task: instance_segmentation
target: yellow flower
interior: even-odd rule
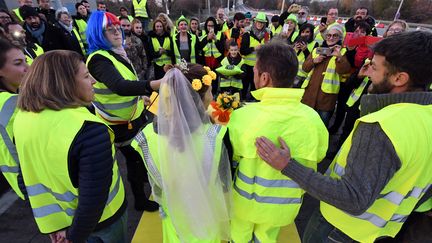
[[[232,108],[236,109],[236,107],[237,109],[239,105],[238,101],[234,101],[232,104]]]
[[[207,66],[202,67],[208,72],[210,72],[212,70]]]
[[[209,71],[208,74],[209,75],[211,76],[212,80],[216,80],[217,76],[217,74],[215,72],[211,71]]]
[[[204,75],[202,79],[203,83],[208,86],[210,86],[212,83],[212,77],[209,75]]]
[[[222,94],[219,94],[217,97],[218,100],[221,100],[222,98]]]
[[[194,79],[192,82],[192,87],[195,91],[199,91],[202,87],[202,84],[200,80],[198,79]]]
[[[228,101],[230,100],[226,97],[222,99],[224,100],[223,101],[226,103],[230,102]]]

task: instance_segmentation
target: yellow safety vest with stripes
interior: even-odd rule
[[[20,13],[19,8],[15,8],[17,9],[13,9],[13,11],[17,17],[20,22],[23,22],[24,20]]]
[[[19,164],[19,160],[14,142],[13,141],[13,124],[15,117],[17,109],[16,108],[16,104],[18,97],[16,94],[12,94],[7,92],[0,92],[0,133],[1,137],[0,142],[0,169],[6,179],[16,194],[22,199],[24,199],[24,196],[18,185],[18,176],[21,171]]]
[[[87,26],[87,22],[85,20],[81,19],[77,19],[73,20],[75,21],[77,28],[78,31],[80,36],[83,43],[87,44],[86,34]]]
[[[280,25],[276,28],[272,25],[271,26],[270,30],[271,28],[272,37],[274,37],[282,32],[283,27],[284,26]]]
[[[29,65],[31,65],[36,57],[40,56],[40,55],[44,54],[44,51],[42,47],[35,43],[34,44],[36,48],[37,49],[33,50],[36,56],[35,58],[32,57],[30,53],[28,53],[27,48],[27,46],[24,50],[24,51],[26,58],[26,63]]]
[[[360,98],[365,88],[368,84],[369,82],[369,78],[367,77],[365,77],[362,81],[360,85],[357,88],[352,91],[346,103],[346,104],[348,107],[352,107]]]
[[[359,215],[352,215],[323,202],[320,207],[322,214],[328,222],[355,240],[361,242],[372,242],[379,237],[386,236],[394,237],[399,231],[419,200],[431,185],[432,181],[432,165],[430,161],[432,157],[432,151],[428,146],[428,142],[432,136],[432,105],[422,105],[403,103],[388,106],[376,112],[360,118],[355,122],[354,131],[360,122],[369,123],[378,123],[392,143],[401,162],[401,167],[393,176],[382,190],[371,206],[363,213]],[[332,178],[340,179],[345,173],[345,169],[349,152],[352,145],[353,132],[352,131],[327,171]]]
[[[222,55],[219,51],[216,46],[216,42],[221,40],[222,35],[222,31],[218,31],[216,35],[216,40],[209,40],[202,50],[204,54],[205,57],[209,57],[214,56],[212,57],[218,58]],[[202,39],[207,38],[207,34],[203,36]]]
[[[83,40],[82,40],[80,35],[78,31],[77,31],[75,27],[74,29],[73,27],[72,32],[78,41],[83,55],[85,56],[86,54],[86,49],[85,51]]]
[[[338,94],[340,89],[341,75],[339,75],[336,71],[336,58],[337,57],[333,56],[328,63],[326,70],[323,74],[323,80],[321,85],[321,89],[324,93],[333,94]],[[310,79],[314,71],[312,70],[308,75],[303,84],[301,88],[307,88],[308,85],[310,81]],[[316,58],[320,55],[316,53],[316,47],[312,52],[312,58]],[[341,54],[342,55],[346,54],[346,49],[342,47]]]
[[[191,38],[191,46],[189,47],[190,49],[190,63],[196,63],[196,52],[195,48],[197,39],[196,35],[190,34],[188,32],[188,38]],[[180,53],[179,48],[177,45],[177,35],[173,35],[173,44],[175,59],[176,64],[180,63],[181,59],[182,59]]]
[[[22,172],[34,217],[39,229],[43,233],[51,233],[71,226],[74,218],[74,213],[78,206],[79,190],[72,184],[68,167],[68,159],[69,151],[74,140],[86,121],[104,124],[104,122],[92,114],[84,107],[69,108],[58,111],[46,109],[38,113],[18,111],[15,119],[14,128],[15,140],[21,164]],[[98,222],[102,222],[111,217],[119,210],[125,199],[125,191],[117,164],[115,161],[112,170],[112,180],[107,201],[102,215]],[[115,137],[112,132],[108,127],[112,143]],[[113,158],[116,149],[112,145]]]
[[[171,58],[165,53],[163,54],[159,57],[154,59],[155,64],[159,66],[163,66],[166,64],[171,64]],[[157,38],[155,37],[151,37],[151,39],[154,51],[157,53],[159,53],[159,48],[160,50],[161,46]],[[165,37],[164,40],[162,48],[166,50],[171,50],[170,41],[170,37]]]
[[[298,61],[299,66],[297,76],[305,78],[308,76],[308,73],[304,71],[302,67],[305,60],[306,60],[307,56],[304,55],[303,51],[301,51],[300,54],[297,55]],[[313,41],[307,45],[307,49],[308,49],[311,54],[316,44],[316,41]]]
[[[97,80],[94,86],[95,96],[95,100],[92,102],[96,110],[96,115],[102,118],[110,125],[114,125],[123,123],[127,121],[129,122],[139,117],[144,110],[144,104],[139,96],[121,96],[112,92],[105,84]],[[138,81],[138,79],[135,70],[131,70],[119,61],[107,51],[103,50],[98,50],[90,55],[87,60],[87,66],[94,55],[102,55],[111,61],[113,65],[125,80],[132,81]]]
[[[229,62],[227,57],[226,57],[222,60],[221,65],[221,66],[218,70],[219,73],[226,76],[227,77],[221,77],[220,83],[220,87],[222,88],[227,87],[232,87],[236,88],[241,89],[243,88],[243,84],[241,79],[238,79],[233,76],[235,75],[230,76],[223,70],[228,68],[226,67],[231,65]],[[243,59],[236,65],[235,65],[239,70],[244,63],[244,61]]]
[[[135,13],[135,17],[137,17],[148,18],[148,14],[146,8],[146,6],[147,0],[142,0],[138,2],[137,0],[133,0],[132,2],[134,9]]]
[[[304,93],[303,89],[277,88],[263,88],[252,92],[253,96],[261,102],[251,104],[234,111],[231,115],[228,125],[229,136],[233,147],[233,160],[238,162],[238,167],[234,182],[233,203],[233,213],[244,220],[260,224],[268,224],[276,227],[289,224],[293,222],[300,208],[304,192],[295,182],[267,164],[257,155],[255,141],[257,137],[264,136],[277,143],[278,137],[282,137],[287,143],[295,159],[304,165],[315,170],[317,166],[317,161],[321,161],[325,156],[328,145],[328,132],[318,115],[313,109],[300,102]],[[298,129],[298,124],[302,124],[302,129]]]
[[[253,51],[253,52],[249,54],[244,56],[244,63],[249,66],[254,66],[256,63],[256,50]],[[250,34],[249,37],[249,47],[252,48],[256,48],[257,46],[262,45],[265,43],[265,39],[264,38],[260,41],[259,41],[251,36]]]

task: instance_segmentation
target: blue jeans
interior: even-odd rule
[[[128,242],[127,239],[127,221],[128,218],[127,209],[122,216],[109,226],[105,228],[98,231],[92,233],[89,237],[86,242],[89,243],[123,243]]]
[[[326,221],[326,220],[322,215],[318,207],[313,213],[307,225],[304,233],[302,239],[302,243],[353,243],[357,241],[355,241],[345,234]]]
[[[316,110],[326,127],[328,127],[330,120],[333,114],[333,111],[326,111]]]

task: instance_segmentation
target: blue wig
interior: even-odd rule
[[[111,43],[107,39],[104,34],[104,30],[107,26],[114,25],[120,25],[118,18],[114,15],[110,13],[102,11],[96,11],[91,14],[87,24],[86,36],[89,49],[89,54],[94,52],[98,50],[110,50],[112,47]],[[124,41],[124,34],[122,30],[122,36]]]

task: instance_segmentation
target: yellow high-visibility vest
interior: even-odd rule
[[[148,15],[146,7],[147,3],[147,0],[142,0],[138,2],[137,0],[133,0],[132,3],[134,8],[135,14],[134,18],[135,17],[149,18],[148,17]]]
[[[321,85],[321,89],[324,93],[333,94],[338,94],[339,92],[341,79],[341,75],[339,75],[336,71],[336,57],[332,56],[328,64],[325,72],[323,73],[324,77]],[[312,70],[308,75],[303,84],[301,88],[307,88],[314,70]],[[312,58],[316,58],[320,55],[316,53],[316,49],[315,48],[312,52]],[[342,55],[346,54],[346,49],[342,47],[341,54]]]
[[[12,94],[7,92],[0,92],[0,133],[1,137],[0,142],[0,158],[2,158],[0,161],[0,170],[11,187],[18,196],[22,199],[24,199],[23,193],[19,187],[18,180],[19,173],[21,173],[18,156],[15,145],[13,141],[13,125],[15,117],[17,111],[16,104],[18,97],[16,94]]]
[[[318,115],[313,109],[300,102],[304,92],[302,89],[278,88],[261,88],[251,93],[261,102],[248,105],[232,112],[228,126],[229,135],[233,149],[233,160],[239,163],[234,183],[233,199],[234,203],[233,210],[234,216],[253,223],[271,225],[275,227],[287,225],[293,222],[300,208],[304,192],[295,182],[267,164],[257,155],[255,143],[257,137],[264,136],[278,144],[277,140],[280,136],[286,141],[294,158],[302,164],[315,170],[317,169],[317,161],[321,161],[325,156],[328,145],[328,132]],[[302,129],[298,129],[298,124],[302,124]]]
[[[84,107],[78,108],[69,108],[58,111],[46,109],[38,113],[21,111],[17,113],[14,124],[15,139],[24,181],[35,220],[40,231],[45,234],[55,232],[71,226],[74,219],[74,214],[78,206],[79,190],[73,185],[69,175],[68,160],[69,152],[74,140],[86,121],[96,122],[107,126],[113,144],[114,134],[104,122],[92,114]],[[112,168],[112,181],[109,191],[109,195],[99,222],[103,222],[113,216],[121,207],[125,199],[125,191],[117,164],[115,161]],[[112,155],[114,160],[115,152],[114,145],[112,145]]]
[[[109,125],[114,125],[126,122],[129,122],[138,118],[144,110],[144,104],[140,97],[136,96],[121,96],[112,92],[105,84],[97,80],[94,86],[95,96],[95,100],[92,102],[96,110],[96,115],[104,119]],[[137,75],[134,69],[131,70],[119,61],[107,51],[103,50],[98,50],[90,55],[87,60],[87,66],[94,55],[101,55],[110,60],[121,75],[125,80],[134,81],[138,81]]]
[[[322,214],[327,221],[353,239],[360,242],[374,242],[377,238],[385,236],[394,237],[400,230],[404,222],[414,209],[417,203],[432,184],[432,165],[430,161],[432,157],[432,151],[428,145],[432,134],[432,105],[423,105],[404,103],[400,103],[388,106],[378,111],[360,118],[356,121],[353,131],[355,131],[359,123],[378,123],[392,143],[401,162],[401,167],[392,177],[369,208],[363,213],[359,215],[352,215],[322,201],[320,208]],[[352,145],[353,132],[351,132],[327,172],[333,178],[341,178],[345,173],[348,155]]]

